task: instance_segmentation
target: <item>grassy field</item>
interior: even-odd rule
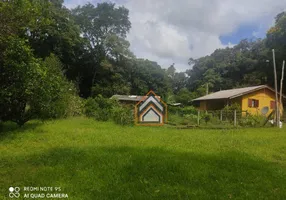
[[[67,193],[70,199],[78,200],[83,199],[89,200],[98,199],[218,199],[286,199],[286,129],[267,128],[263,129],[207,130],[196,129],[190,130],[180,130],[163,127],[121,127],[108,122],[97,122],[90,119],[79,118],[43,123],[31,122],[19,129],[6,125],[0,136],[0,199],[9,199],[8,190],[10,186],[29,187],[28,186],[38,187],[42,186],[61,187],[61,193]],[[18,199],[23,199],[23,192],[21,197]]]

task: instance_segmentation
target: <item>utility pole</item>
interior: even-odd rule
[[[276,64],[275,59],[275,51],[276,50],[272,49],[273,57],[274,74],[275,88],[275,110],[276,122],[276,126],[279,127],[280,119],[279,107],[278,102],[278,95],[277,80]]]
[[[208,95],[209,91],[209,85],[210,84],[206,83],[206,95]]]
[[[279,100],[280,104],[279,105],[282,110],[281,109],[281,113],[283,113],[283,100],[282,102],[283,96],[283,86],[284,74],[285,60],[283,60],[282,69],[281,79],[280,84],[280,102]]]

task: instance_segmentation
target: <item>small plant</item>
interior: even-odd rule
[[[256,115],[247,115],[249,116],[243,117],[241,118],[239,122],[240,127],[241,126],[248,127],[256,127],[261,125],[263,120],[264,120],[266,119],[262,116]]]
[[[205,114],[204,114],[203,118],[206,124],[208,124],[208,123],[211,119],[211,115],[207,113]]]
[[[241,111],[241,106],[237,103],[233,103],[235,104],[225,106],[222,111],[223,111],[224,115],[225,114],[228,121],[233,122],[234,118],[234,113],[235,109],[237,111]]]

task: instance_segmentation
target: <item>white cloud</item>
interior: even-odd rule
[[[260,36],[264,34],[263,31],[268,27],[273,24],[273,19],[275,15],[282,11],[286,4],[286,0],[225,0],[152,0],[118,0],[117,3],[126,6],[130,11],[130,19],[132,26],[128,38],[131,44],[131,49],[138,57],[142,57],[156,61],[163,67],[167,67],[176,62],[176,68],[180,71],[190,68],[187,64],[189,57],[196,58],[210,54],[216,49],[227,47],[221,43],[219,37],[223,35],[233,33],[241,24],[260,24],[261,28],[252,35]],[[70,0],[65,3],[68,7],[74,7],[78,4],[83,4],[88,1]],[[99,0],[93,0],[92,3],[96,4]],[[226,46],[231,46],[234,44],[230,44]]]

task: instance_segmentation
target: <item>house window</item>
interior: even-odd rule
[[[253,99],[248,99],[248,107],[254,108],[258,108],[259,106],[259,100]]]
[[[270,101],[270,109],[275,109],[275,101]]]

